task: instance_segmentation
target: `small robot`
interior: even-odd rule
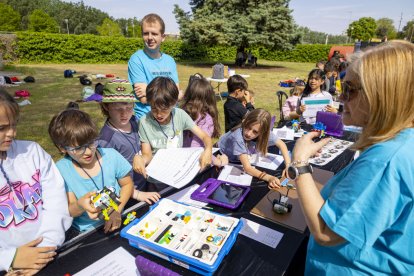
[[[92,203],[95,208],[99,208],[102,212],[98,215],[99,219],[109,220],[110,213],[111,214],[114,210],[118,212],[120,202],[115,192],[115,188],[113,187],[104,187],[103,189],[98,191],[96,194],[91,197],[91,201]]]
[[[292,127],[292,128],[296,134],[300,129],[301,127],[300,128],[300,124],[298,120],[293,120],[291,121]]]
[[[295,189],[295,186],[287,182],[290,180],[286,178],[281,184],[282,187],[286,187],[287,191],[285,196],[281,194],[283,193],[279,192],[279,199],[274,199],[272,203],[273,205],[273,211],[277,213],[278,214],[285,214],[291,212],[292,208],[292,204],[288,203],[289,198],[288,195],[290,189]]]

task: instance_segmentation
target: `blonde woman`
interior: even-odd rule
[[[414,44],[402,41],[393,41],[369,50],[352,62],[347,72],[342,100],[344,104],[343,122],[348,125],[357,125],[364,129],[354,147],[362,152],[359,157],[331,179],[320,193],[316,187],[307,160],[328,142],[328,138],[316,143],[311,140],[318,134],[310,133],[298,140],[293,152],[292,164],[288,169],[289,176],[296,179],[299,198],[311,233],[306,264],[306,275],[353,275],[357,274],[372,275],[389,274],[414,275],[414,219],[414,156],[412,147],[414,143]]]

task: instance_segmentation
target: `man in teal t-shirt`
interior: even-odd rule
[[[148,14],[141,20],[142,35],[144,42],[144,50],[139,50],[132,55],[128,63],[128,72],[129,80],[133,86],[136,96],[141,101],[136,103],[134,109],[136,117],[139,119],[151,110],[150,106],[147,102],[146,95],[146,86],[155,78],[161,76],[170,78],[175,82],[178,88],[179,80],[175,60],[170,56],[160,52],[160,47],[165,38],[165,24],[161,17],[156,14]],[[180,94],[179,100],[181,97],[181,92]]]

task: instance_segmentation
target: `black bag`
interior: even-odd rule
[[[91,79],[86,75],[83,75],[79,77],[80,79],[80,83],[83,85],[91,85],[92,83]]]
[[[215,79],[224,79],[224,65],[220,63],[218,63],[213,66],[213,73],[212,78]]]
[[[64,71],[64,77],[67,78],[72,78],[73,76],[73,71],[69,69],[65,70]]]
[[[10,77],[8,76],[4,76],[5,83],[8,84],[13,84],[13,83]]]
[[[35,78],[31,76],[26,76],[28,77],[24,78],[24,81],[27,83],[34,83],[35,82]]]

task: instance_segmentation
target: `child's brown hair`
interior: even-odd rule
[[[67,109],[54,116],[51,121],[49,125],[48,131],[51,138],[56,147],[60,149],[66,146],[77,146],[84,145],[92,141],[97,138],[98,134],[96,126],[89,115],[85,112],[79,110],[73,109]]]
[[[171,78],[165,77],[155,77],[148,85],[146,91],[147,100],[151,107],[151,108],[164,109],[169,108],[177,103],[178,99],[179,92],[177,86]]]

